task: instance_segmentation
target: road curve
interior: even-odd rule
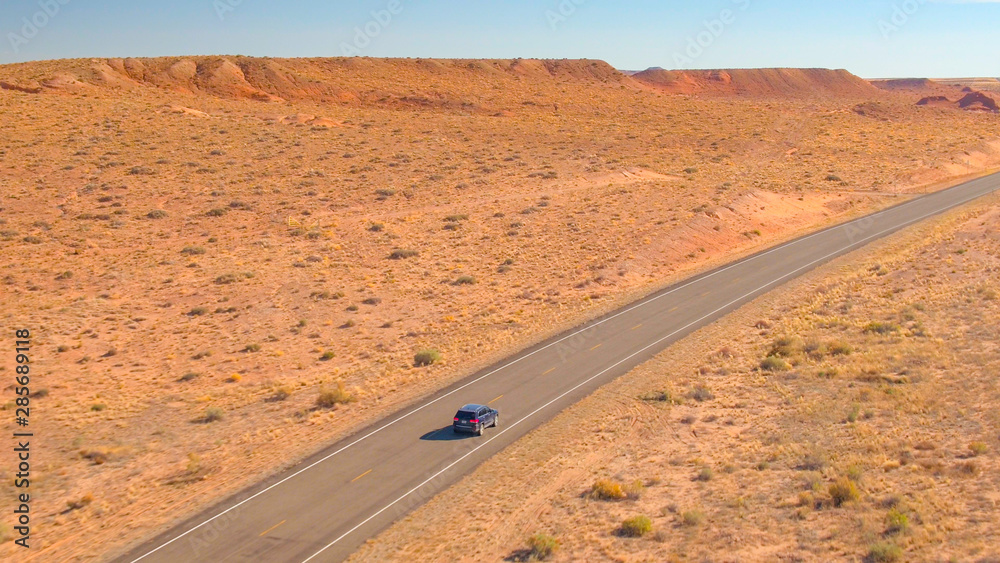
[[[490,457],[602,385],[623,374],[695,330],[714,321],[751,300],[824,263],[907,226],[1000,189],[1000,173],[914,199],[866,217],[814,233],[694,277],[528,349],[389,416],[277,476],[240,493],[118,558],[122,563],[185,562],[332,562],[344,560],[363,542],[483,463],[503,463]],[[501,412],[500,426],[479,437],[453,435],[449,425],[457,407],[470,402],[488,402]]]

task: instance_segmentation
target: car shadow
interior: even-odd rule
[[[450,425],[424,434],[420,439],[427,441],[454,441],[463,440],[475,437],[475,435],[471,433],[458,433],[454,432],[453,427]]]

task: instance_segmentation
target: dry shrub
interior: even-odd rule
[[[429,366],[441,360],[441,354],[436,350],[430,349],[419,351],[414,357],[414,367],[422,367]]]
[[[620,500],[626,498],[627,495],[621,484],[607,479],[600,479],[593,484],[590,494],[591,498],[599,500]]]
[[[321,388],[315,404],[321,408],[331,408],[339,404],[344,404],[352,402],[356,400],[345,388],[343,382],[338,382],[335,389],[329,389]]]
[[[860,493],[855,482],[846,477],[842,477],[829,486],[828,492],[834,505],[839,507],[847,503],[857,501],[860,497]]]
[[[621,528],[621,535],[628,537],[641,537],[652,531],[652,522],[647,516],[639,515],[628,519],[623,522]]]
[[[539,533],[532,536],[528,541],[529,557],[534,560],[542,561],[547,559],[553,555],[559,548],[559,541],[555,538],[546,534]]]

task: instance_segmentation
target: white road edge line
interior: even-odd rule
[[[850,244],[811,262],[768,283],[738,298],[648,345],[573,387],[539,408],[506,427],[495,435],[433,475],[403,495],[370,516],[306,559],[301,563],[307,563],[338,542],[431,481],[522,422],[560,400],[569,394],[625,362],[666,340],[737,303],[742,300],[770,287],[799,272],[854,247],[861,247],[868,241],[894,230],[900,230],[924,219],[944,212],[985,195],[984,194],[963,201],[947,208],[930,213],[867,237],[855,243]]]
[[[899,209],[925,198],[918,197],[904,203],[842,224],[829,227],[812,234],[782,244],[771,249],[740,260],[728,266],[702,276],[697,276],[687,283],[655,296],[642,300],[638,303],[610,317],[600,320],[532,352],[528,353],[445,394],[420,406],[348,444],[334,452],[271,485],[192,528],[131,561],[133,563],[140,561],[246,503],[324,462],[355,445],[433,404],[455,393],[540,352],[584,332],[692,285],[720,274],[738,266],[810,239],[832,230],[844,228],[853,223],[870,220],[889,211]],[[921,217],[913,222],[938,214],[988,194],[981,194],[956,204]],[[896,228],[902,228],[912,223],[908,222]],[[883,233],[859,241],[864,242]]]

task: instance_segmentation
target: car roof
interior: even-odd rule
[[[475,404],[468,404],[466,405],[465,405],[458,410],[463,411],[476,411],[479,409],[483,407],[483,405]]]

